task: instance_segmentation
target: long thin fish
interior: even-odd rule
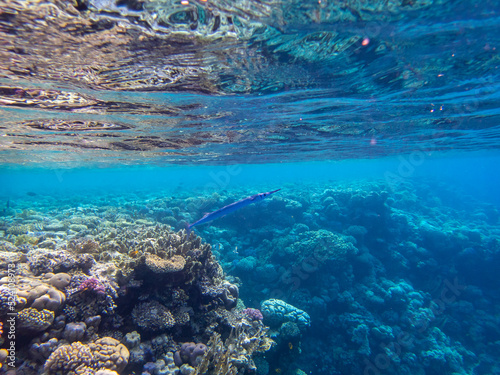
[[[253,195],[246,198],[223,207],[220,209],[206,214],[199,220],[187,226],[188,233],[192,227],[209,222],[224,216],[251,204],[262,200],[281,189],[276,190],[272,191]]]

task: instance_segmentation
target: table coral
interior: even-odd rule
[[[158,256],[154,254],[146,254],[145,264],[152,272],[161,274],[175,272],[183,270],[186,263],[185,258],[179,255],[175,255],[167,259],[163,259]]]

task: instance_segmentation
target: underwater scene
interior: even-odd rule
[[[5,0],[0,0],[0,375],[226,375],[500,375],[500,4],[495,0]]]

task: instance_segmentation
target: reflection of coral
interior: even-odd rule
[[[17,319],[16,326],[20,331],[42,331],[46,329],[53,323],[54,319],[54,312],[44,309],[40,311],[32,307],[21,310],[17,315]]]
[[[93,343],[85,345],[79,342],[72,343],[71,345],[64,345],[55,350],[50,356],[44,365],[44,369],[50,374],[60,373],[61,372],[68,375],[84,373],[93,374],[98,370],[102,370],[106,369],[114,371],[120,372],[126,367],[129,357],[129,353],[126,347],[118,341],[109,337],[104,337]]]
[[[297,323],[298,326],[302,329],[308,327],[310,324],[310,318],[308,314],[304,311],[297,308],[281,300],[277,299],[271,299],[262,302],[261,310],[266,321],[267,322],[272,325],[280,325],[283,323],[288,321]]]

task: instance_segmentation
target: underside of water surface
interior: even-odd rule
[[[482,150],[498,148],[498,37],[500,29],[494,1],[291,1],[106,1],[90,0],[60,1],[3,1],[1,10],[0,99],[2,161],[14,164],[66,163],[68,167],[88,165],[189,163],[193,164],[262,163],[271,162],[379,157],[416,151]]]
[[[181,374],[286,375],[483,375],[500,374],[500,331],[500,158],[498,150],[500,143],[500,8],[497,1],[445,0],[0,0],[0,375],[177,375]]]

